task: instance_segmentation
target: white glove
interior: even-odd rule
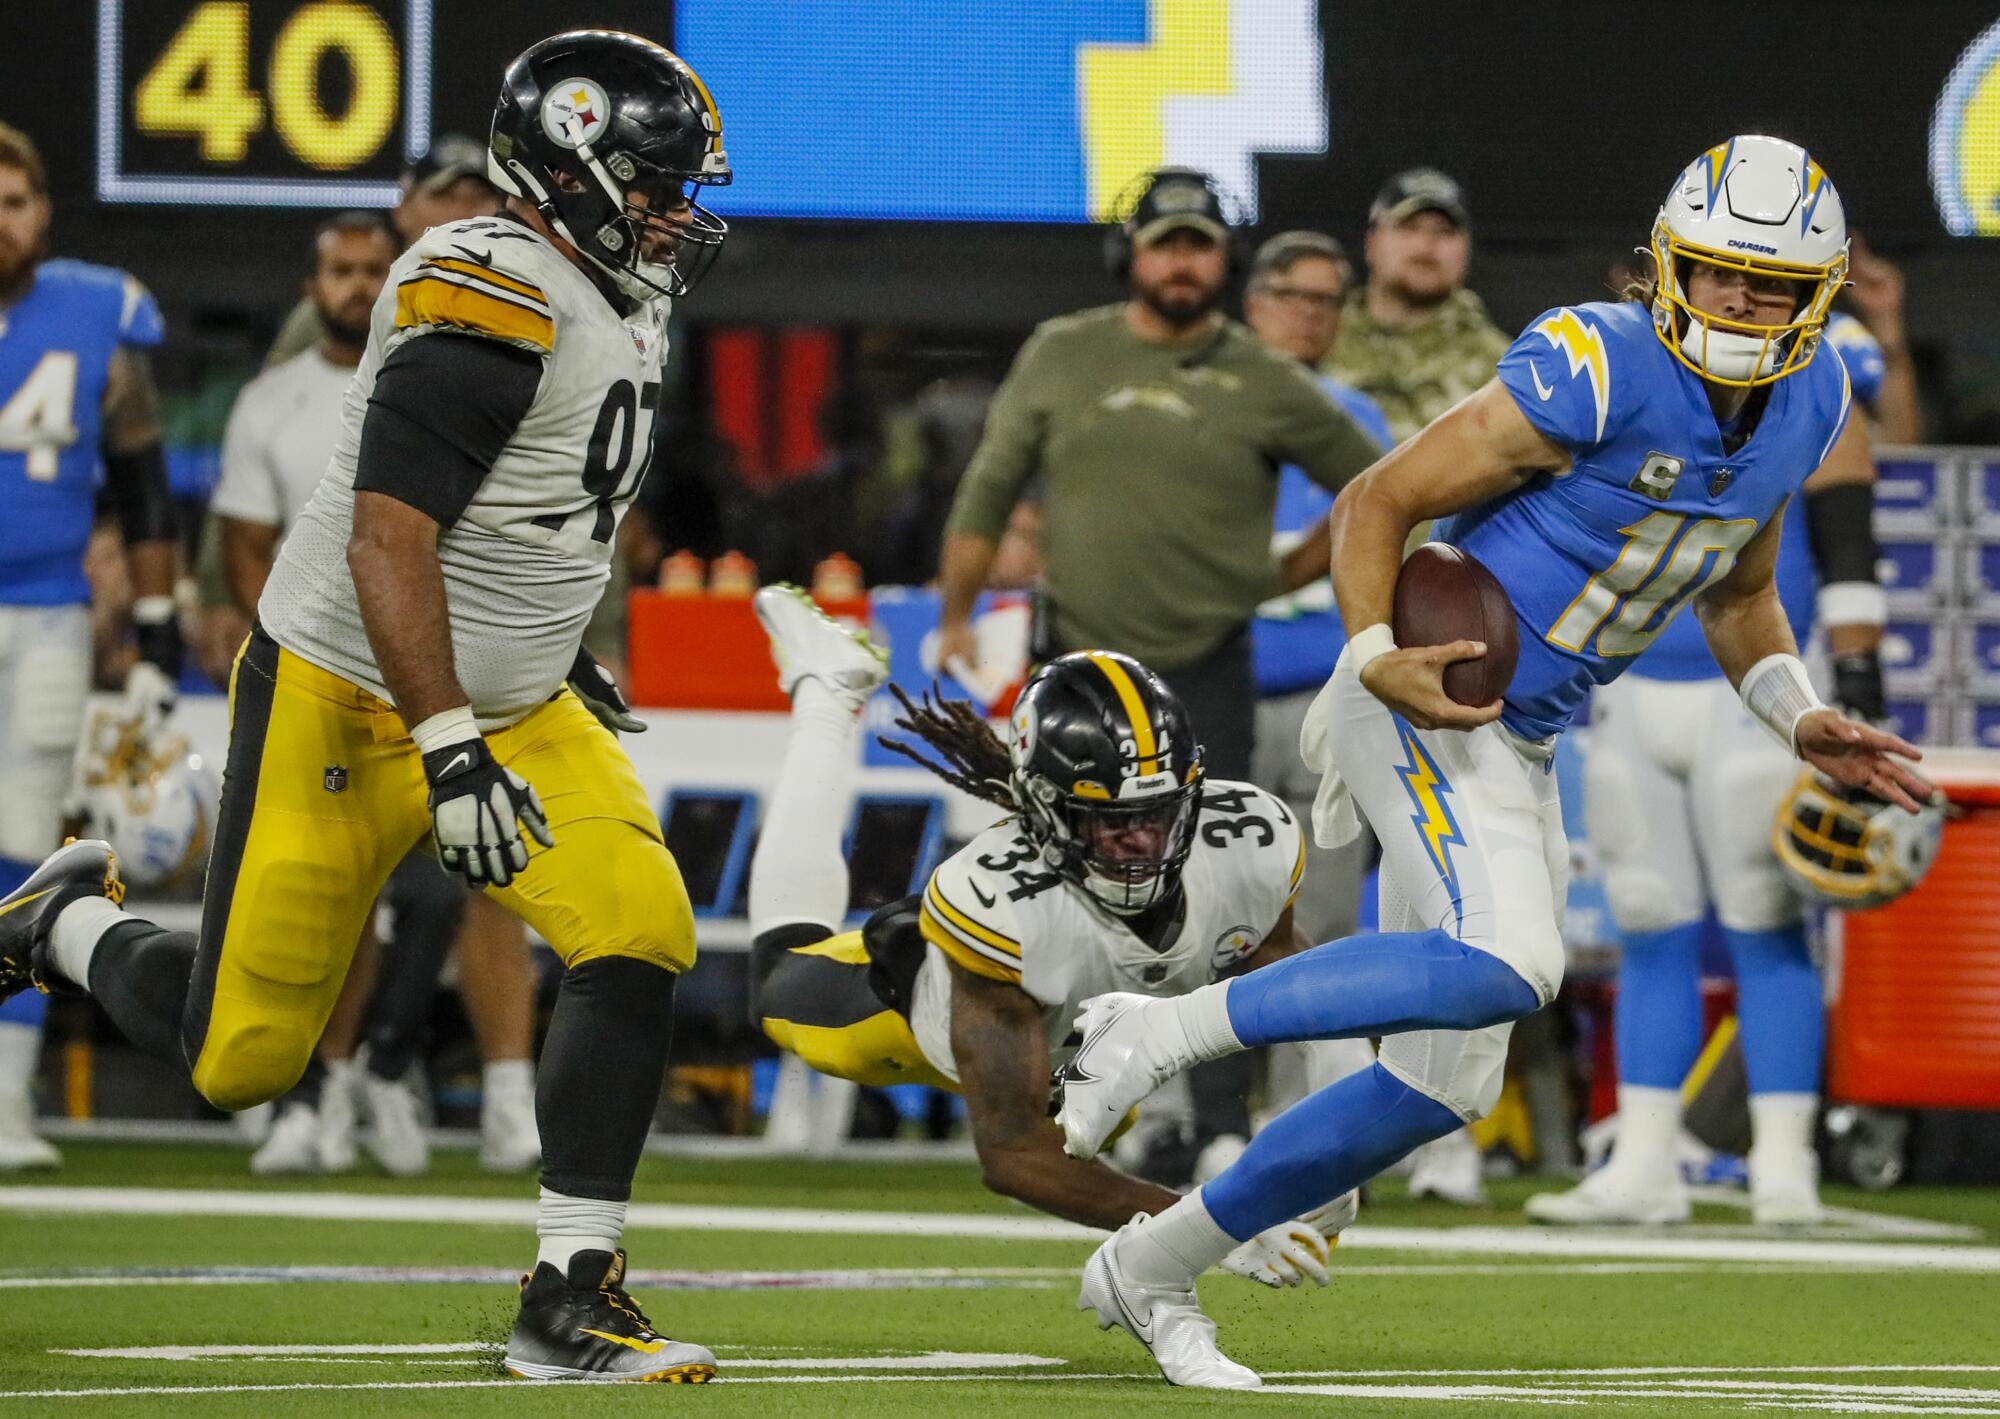
[[[177,701],[177,687],[162,669],[148,661],[140,660],[133,664],[127,674],[123,690],[125,715],[147,730],[157,728],[170,715]]]
[[[1300,1286],[1307,1278],[1323,1288],[1331,1281],[1326,1264],[1333,1248],[1319,1230],[1307,1221],[1295,1220],[1271,1227],[1242,1243],[1220,1262],[1223,1269],[1272,1288]]]
[[[1351,1189],[1331,1201],[1305,1213],[1300,1220],[1310,1225],[1332,1244],[1337,1243],[1338,1234],[1354,1222],[1358,1213],[1359,1189]]]

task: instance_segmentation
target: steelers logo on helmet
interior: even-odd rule
[[[1845,281],[1848,249],[1844,206],[1826,171],[1797,144],[1765,135],[1739,135],[1709,149],[1680,175],[1656,217],[1648,252],[1656,266],[1652,311],[1657,335],[1679,362],[1712,383],[1738,387],[1763,386],[1805,367],[1816,354],[1833,299]],[[1697,265],[1743,274],[1751,290],[1789,291],[1792,307],[1786,316],[1771,324],[1729,318],[1697,307],[1688,299],[1688,278]]]
[[[576,78],[561,81],[550,88],[543,100],[541,114],[543,129],[550,139],[563,147],[574,149],[593,142],[603,130],[611,117],[610,101],[601,86],[588,79]]]

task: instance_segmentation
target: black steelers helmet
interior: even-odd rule
[[[1131,657],[1109,652],[1085,651],[1060,656],[1037,671],[1024,688],[1013,709],[1008,740],[1012,791],[1027,836],[1045,863],[1118,915],[1136,914],[1170,897],[1192,848],[1200,806],[1201,752],[1184,706],[1158,676]]]
[[[700,187],[729,184],[732,174],[722,145],[719,112],[704,83],[684,61],[657,43],[615,30],[574,30],[540,41],[511,62],[503,79],[490,137],[489,173],[496,186],[533,204],[548,223],[634,302],[689,293],[712,263],[727,233],[727,224],[694,201]],[[646,195],[644,207],[627,201],[633,190]],[[668,220],[661,213],[685,213],[683,220]]]

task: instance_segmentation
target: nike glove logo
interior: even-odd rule
[[[473,756],[467,751],[462,751],[438,772],[440,778],[448,777],[463,767],[470,767],[473,761]]]

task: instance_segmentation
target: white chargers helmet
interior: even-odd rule
[[[1676,358],[1706,380],[1738,387],[1762,386],[1805,367],[1816,354],[1833,299],[1845,282],[1849,253],[1844,205],[1825,171],[1796,144],[1766,135],[1739,135],[1705,152],[1680,175],[1655,220],[1650,245],[1656,276],[1652,309],[1657,334]],[[1687,262],[1696,261],[1797,283],[1799,292],[1791,321],[1773,327],[1726,320],[1697,311],[1687,300]]]
[[[1924,878],[1938,855],[1946,810],[1943,794],[1937,794],[1916,814],[1856,790],[1832,785],[1814,770],[1802,773],[1782,803],[1773,827],[1773,848],[1784,873],[1801,896],[1827,905],[1858,909],[1883,905],[1907,893]]]
[[[77,787],[89,831],[111,843],[126,882],[140,887],[169,888],[199,877],[209,851],[220,806],[220,785],[214,772],[180,735],[150,734],[143,722],[116,710],[95,710],[79,747]]]

